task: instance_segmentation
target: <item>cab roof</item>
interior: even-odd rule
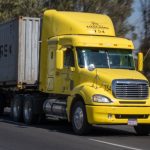
[[[111,36],[115,36],[115,32],[113,24],[111,20],[108,16],[99,14],[88,13],[78,12],[69,12],[52,10],[48,10],[44,12],[43,22],[44,22],[46,28],[49,35],[49,37],[53,37],[63,35],[98,35]]]

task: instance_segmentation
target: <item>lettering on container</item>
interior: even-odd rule
[[[0,45],[0,58],[1,58],[5,57],[3,58],[8,57],[12,54],[12,46],[7,44],[2,44],[4,45]]]

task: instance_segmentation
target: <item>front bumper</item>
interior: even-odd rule
[[[150,124],[150,107],[125,107],[107,106],[96,106],[86,105],[86,110],[88,122],[91,124],[128,124],[128,120],[131,119],[136,119],[138,124]]]

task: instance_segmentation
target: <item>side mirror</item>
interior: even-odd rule
[[[139,52],[138,55],[138,71],[142,72],[143,70],[143,53]]]
[[[57,50],[56,53],[56,69],[62,70],[63,69],[64,59],[63,51],[61,50]]]
[[[93,71],[95,69],[95,65],[94,64],[90,64],[88,67],[89,72],[90,71]]]

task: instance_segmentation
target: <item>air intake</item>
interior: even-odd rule
[[[138,100],[142,100],[148,98],[149,94],[149,86],[147,81],[143,80],[114,80],[112,83],[112,89],[114,97],[118,98],[119,99],[123,99]]]

